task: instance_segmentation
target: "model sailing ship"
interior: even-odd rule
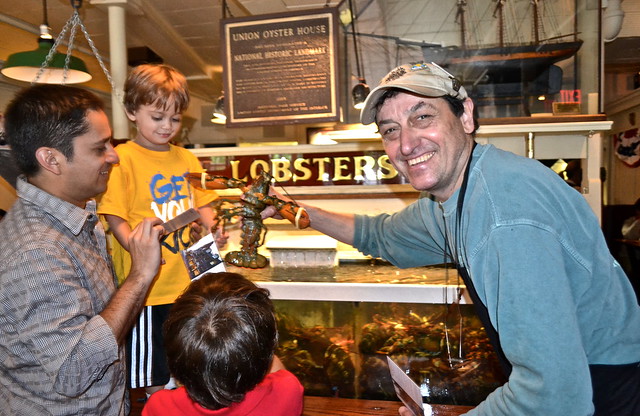
[[[456,9],[455,15],[460,31],[460,46],[439,47],[427,46],[422,47],[423,55],[426,61],[433,61],[445,67],[468,83],[489,82],[495,83],[518,82],[528,82],[533,81],[557,62],[567,59],[576,54],[582,44],[575,33],[555,36],[543,40],[544,32],[541,16],[542,0],[530,0],[528,10],[531,19],[532,39],[525,43],[508,42],[506,38],[507,23],[505,19],[505,10],[513,0],[492,0],[488,6],[493,8],[493,16],[497,22],[497,43],[493,45],[469,46],[467,28],[467,0],[458,0],[455,5]],[[472,6],[479,6],[480,1],[474,0]],[[521,32],[523,28],[519,27],[511,30]],[[510,21],[514,26],[518,23]]]

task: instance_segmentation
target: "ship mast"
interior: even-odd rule
[[[539,17],[538,0],[531,0],[531,3],[533,7],[533,11],[532,16],[533,20],[532,24],[534,31],[534,44],[537,44],[536,45],[540,43],[539,26]]]
[[[505,46],[504,38],[505,34],[503,8],[504,8],[504,4],[506,0],[496,0],[497,4],[493,14],[494,19],[497,15],[499,21],[498,25],[499,29],[499,45],[501,48]]]
[[[460,24],[461,38],[461,42],[460,44],[462,49],[467,49],[466,37],[466,33],[465,14],[466,0],[457,0],[457,7],[456,20],[459,20]]]

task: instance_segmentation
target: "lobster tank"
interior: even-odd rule
[[[247,275],[260,286],[268,289],[275,304],[280,339],[277,353],[287,368],[301,380],[307,395],[390,400],[397,400],[386,362],[386,356],[390,356],[420,387],[426,403],[476,405],[504,381],[499,365],[480,322],[464,293],[464,287],[458,285],[458,277],[454,268],[432,267],[401,269],[379,261],[341,261],[337,267],[275,267],[253,270],[227,266],[227,270]]]

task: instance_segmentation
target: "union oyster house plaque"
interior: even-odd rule
[[[222,37],[224,41],[224,83],[227,126],[238,127],[242,126],[339,121],[339,108],[337,70],[337,12],[335,8],[326,8],[321,10],[257,16],[246,18],[225,19],[222,23]]]

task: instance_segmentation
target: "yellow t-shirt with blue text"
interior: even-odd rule
[[[106,192],[99,198],[98,213],[118,216],[126,221],[133,230],[145,217],[158,217],[165,223],[190,208],[203,207],[217,198],[216,192],[199,190],[191,186],[184,174],[191,172],[201,172],[203,168],[197,158],[188,150],[171,144],[168,151],[155,151],[144,148],[133,141],[128,141],[116,147],[120,162],[112,167]],[[180,252],[190,245],[190,228],[185,227],[162,238],[162,257],[164,261],[145,301],[145,305],[157,305],[173,303],[191,281]],[[120,284],[124,281],[131,267],[131,259],[129,254],[113,237],[112,242],[112,253],[114,268]]]

